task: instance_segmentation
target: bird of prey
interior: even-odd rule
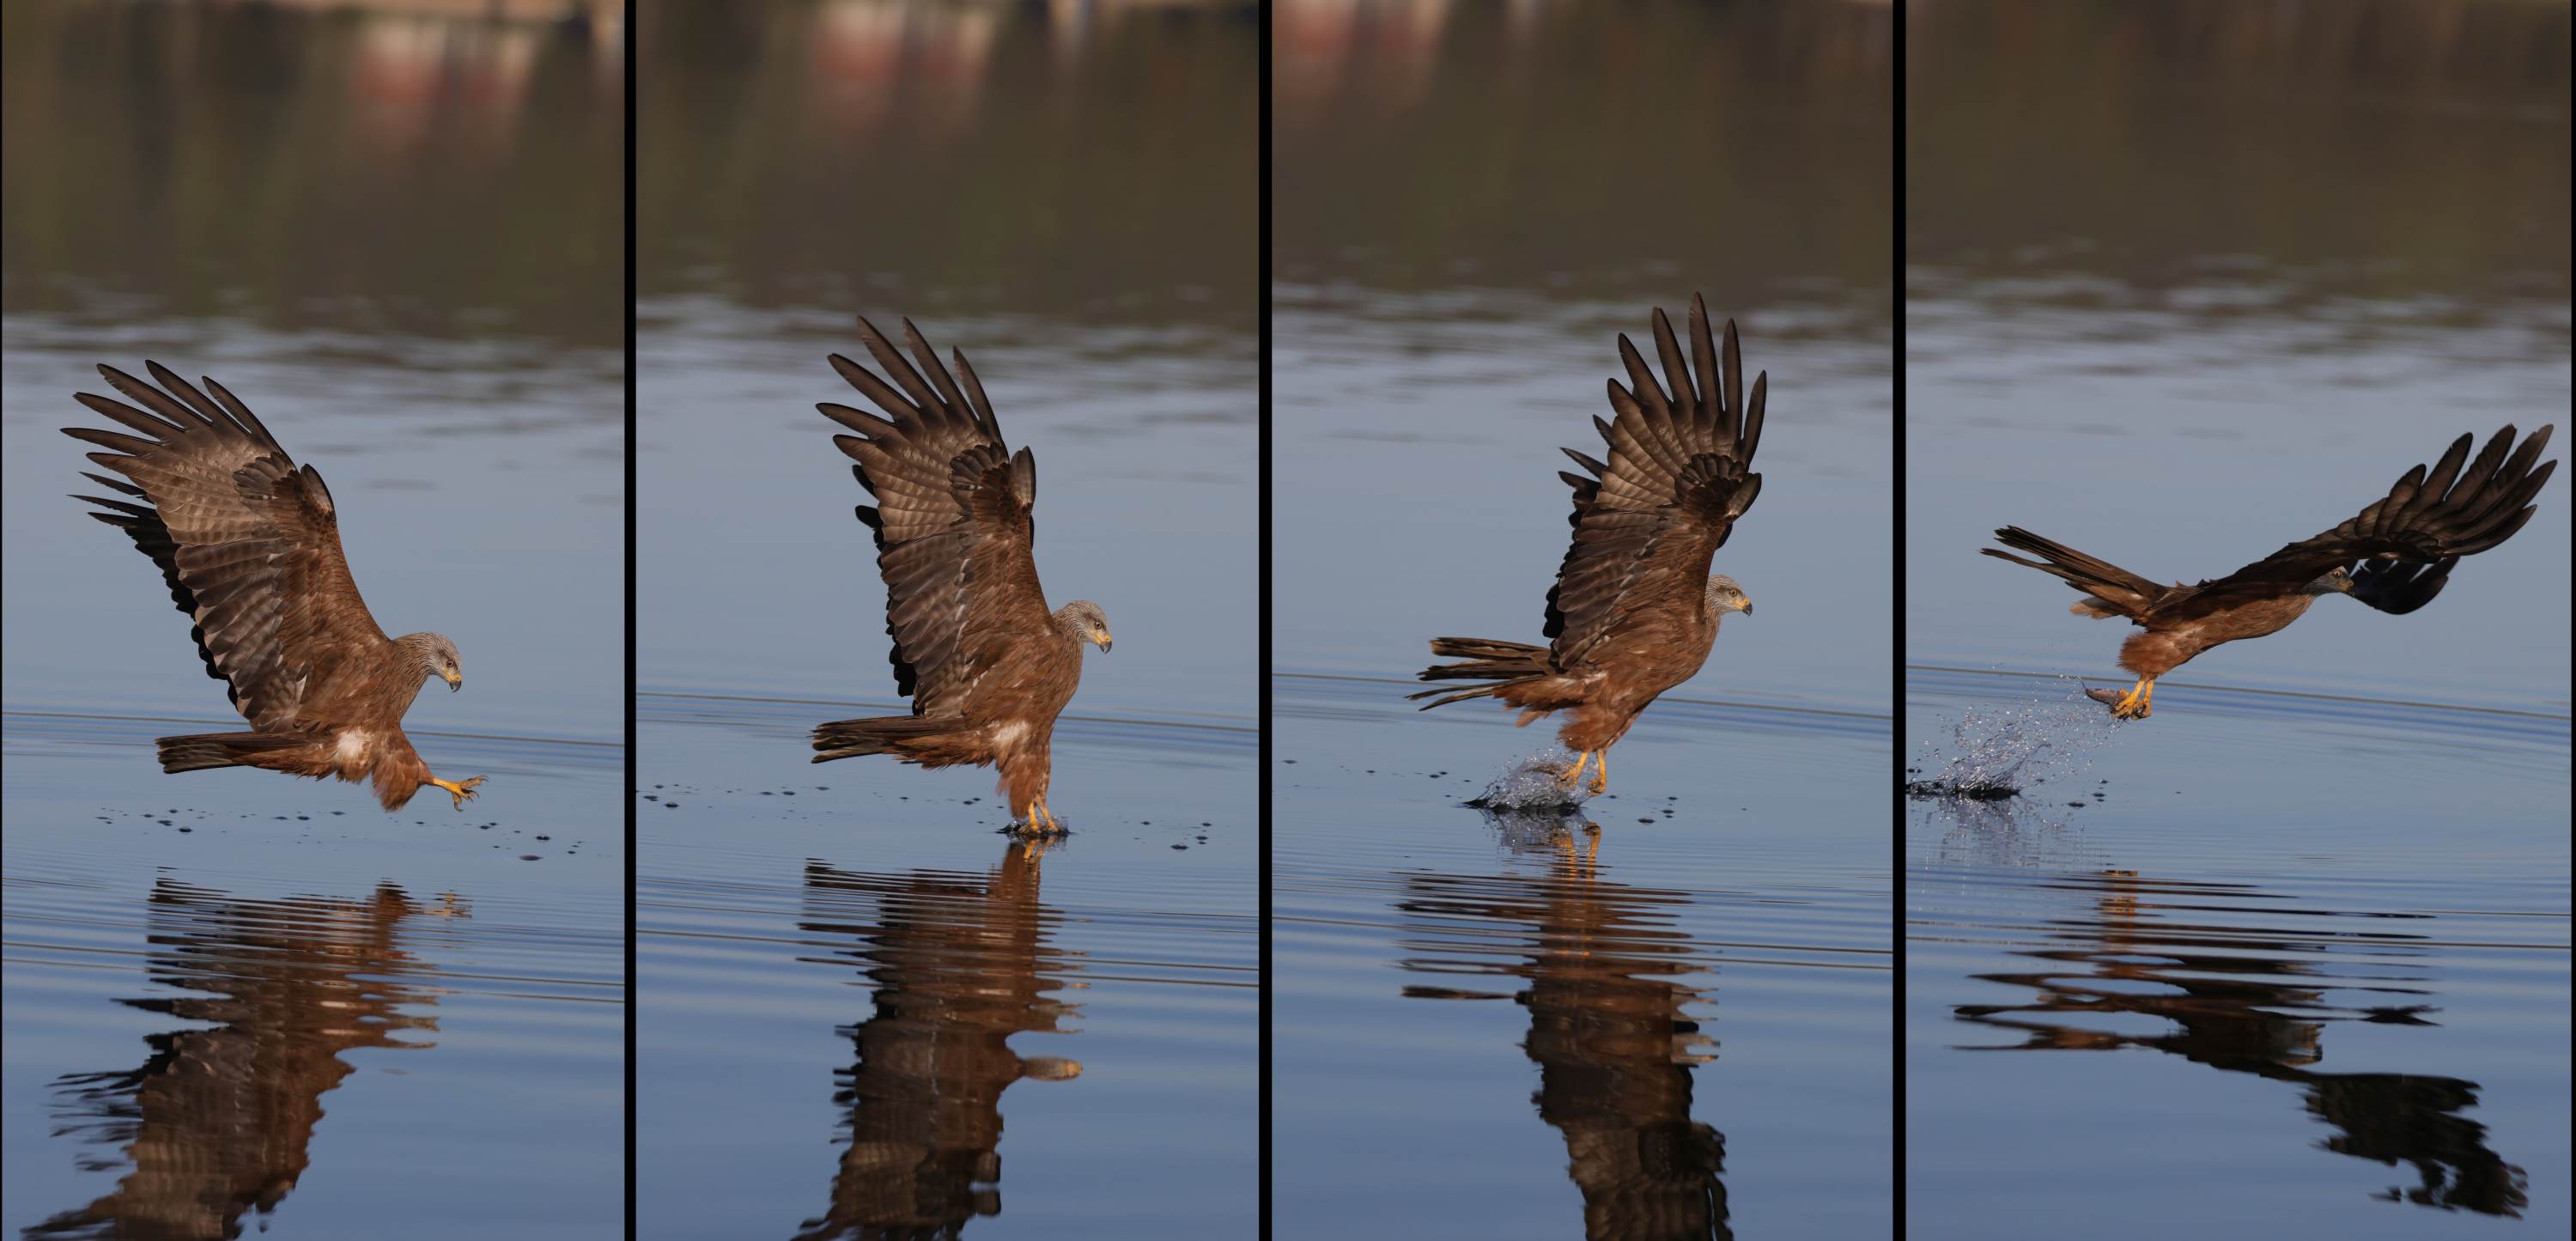
[[[2425,605],[2442,590],[2458,558],[2492,549],[2516,533],[2537,511],[2529,504],[2554,470],[2555,460],[2533,467],[2555,427],[2545,425],[2515,446],[2516,429],[2508,424],[2470,461],[2474,435],[2459,436],[2430,471],[2418,463],[2358,515],[2312,538],[2294,542],[2220,579],[2165,586],[2014,526],[1995,531],[1998,542],[2041,558],[2036,561],[1987,547],[1983,554],[2053,574],[2085,594],[2070,610],[2093,619],[2126,618],[2144,631],[2125,640],[2118,663],[2138,679],[2127,693],[2100,688],[2086,692],[2122,719],[2147,718],[2155,681],[2215,645],[2275,633],[2299,618],[2320,596],[2344,593],[2381,612],[2403,615]]]
[[[1768,373],[1756,376],[1748,399],[1743,389],[1737,326],[1726,324],[1721,364],[1704,301],[1695,295],[1690,315],[1691,355],[1687,364],[1665,312],[1655,309],[1652,326],[1669,393],[1624,333],[1617,343],[1633,389],[1610,379],[1607,394],[1616,419],[1593,421],[1608,446],[1608,462],[1563,448],[1588,474],[1559,473],[1573,489],[1572,540],[1547,601],[1544,647],[1509,641],[1444,637],[1431,641],[1433,654],[1462,661],[1427,668],[1420,680],[1480,680],[1474,688],[1425,690],[1409,697],[1434,699],[1421,709],[1487,696],[1520,710],[1520,726],[1559,710],[1571,711],[1559,737],[1579,758],[1559,779],[1572,788],[1595,757],[1594,794],[1607,790],[1606,753],[1656,696],[1694,675],[1705,661],[1726,612],[1751,613],[1753,604],[1733,579],[1711,573],[1713,556],[1758,495],[1762,476],[1747,472],[1761,435]]]
[[[63,433],[107,450],[86,456],[128,480],[83,474],[127,499],[74,496],[101,509],[90,516],[124,531],[159,568],[179,610],[190,615],[200,658],[252,730],[158,738],[159,759],[168,774],[244,765],[318,779],[370,780],[384,809],[399,809],[423,786],[439,787],[461,811],[484,778],[450,781],[435,776],[402,731],[401,720],[429,677],[461,688],[461,658],[449,638],[430,632],[388,638],[361,599],[341,547],[334,502],[318,470],[296,464],[243,402],[209,377],[202,391],[158,363],[146,363],[158,389],[104,364],[99,374],[133,404],[82,392],[79,402],[139,434],[75,427]]]
[[[926,767],[995,765],[1009,806],[1029,832],[1062,833],[1047,804],[1052,726],[1078,686],[1085,641],[1109,652],[1112,636],[1100,605],[1079,599],[1050,612],[1033,561],[1034,458],[1028,449],[1008,450],[984,390],[962,352],[953,351],[954,377],[908,319],[903,329],[918,370],[864,317],[858,333],[887,379],[835,353],[833,368],[886,416],[832,403],[818,403],[819,411],[857,434],[833,437],[877,505],[856,507],[858,519],[872,530],[884,581],[897,692],[912,699],[911,715],[823,723],[811,733],[816,762],[880,753]]]

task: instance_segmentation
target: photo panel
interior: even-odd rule
[[[1283,0],[1274,7],[1272,915],[1274,1235],[1877,1236],[1892,1230],[1892,684],[1895,48],[1889,8],[1854,4],[1396,5]]]
[[[1905,694],[1905,1217],[1909,1236],[1966,1237],[2212,1235],[2431,1238],[2565,1232],[2569,1220],[2568,511],[2548,432],[2570,409],[2569,15],[2564,5],[2364,3],[2281,7],[1990,0],[1906,7]]]
[[[637,1226],[639,1236],[1254,1235],[1259,1229],[1259,9],[1256,5],[684,4],[647,2],[638,11]]]
[[[5,698],[0,698],[8,1036],[0,1060],[1,1229],[29,1237],[435,1236],[601,1238],[621,1236],[624,1194],[624,25],[616,4],[259,6],[30,0],[0,14],[6,121],[0,123],[0,389],[5,389]]]

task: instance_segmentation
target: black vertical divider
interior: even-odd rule
[[[1272,653],[1271,587],[1272,541],[1272,315],[1270,289],[1272,274],[1272,141],[1271,137],[1273,21],[1269,2],[1261,6],[1260,56],[1257,152],[1261,163],[1259,177],[1259,370],[1259,565],[1257,702],[1260,714],[1258,751],[1259,1001],[1259,1084],[1258,1093],[1259,1215],[1263,1235],[1268,1235],[1272,1196],[1271,1094],[1273,974],[1271,909],[1272,753],[1270,668]]]
[[[636,924],[637,822],[635,790],[638,771],[635,690],[636,681],[637,555],[636,534],[637,346],[635,313],[637,270],[636,203],[637,4],[626,0],[623,15],[625,180],[624,244],[625,275],[624,390],[626,432],[624,530],[625,566],[624,674],[627,690],[624,725],[626,789],[623,799],[625,843],[625,1027],[624,1031],[626,1120],[624,1125],[625,1235],[632,1238],[636,1233],[637,1115]]]
[[[1904,1051],[1906,900],[1904,771],[1907,759],[1905,732],[1906,629],[1904,552],[1906,523],[1906,327],[1905,304],[1906,253],[1905,12],[1901,5],[1894,17],[1892,66],[1896,79],[1891,96],[1896,113],[1891,149],[1895,172],[1890,217],[1894,231],[1892,400],[1892,529],[1894,604],[1891,631],[1891,767],[1888,789],[1891,811],[1891,1057],[1891,1195],[1894,1236],[1904,1236],[1905,1136],[1905,1070]]]

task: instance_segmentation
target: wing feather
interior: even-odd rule
[[[1574,488],[1573,536],[1548,602],[1546,630],[1554,667],[1570,670],[1615,635],[1636,608],[1685,593],[1695,606],[1705,586],[1711,558],[1759,492],[1760,475],[1748,473],[1768,377],[1756,380],[1751,409],[1743,407],[1737,327],[1729,321],[1720,354],[1703,299],[1693,297],[1688,358],[1667,317],[1657,309],[1653,324],[1662,382],[1625,335],[1618,342],[1629,385],[1613,380],[1606,387],[1615,418],[1594,421],[1610,451],[1606,462],[1565,449],[1592,476],[1560,475]]]
[[[2516,429],[2509,425],[2498,431],[2471,461],[2472,434],[2459,436],[2430,469],[2419,463],[2400,477],[2386,495],[2365,506],[2356,516],[2311,538],[2294,542],[2222,578],[2201,583],[2192,596],[2209,604],[2297,589],[2340,567],[2353,576],[2355,597],[2379,610],[2403,614],[2425,605],[2445,585],[2451,569],[2461,557],[2492,549],[2514,535],[2537,509],[2529,504],[2554,471],[2555,460],[2533,467],[2555,429],[2546,425],[2516,443]]]
[[[898,691],[913,698],[916,716],[960,712],[973,685],[1020,643],[1053,634],[1033,556],[1034,457],[1025,447],[1014,454],[1005,445],[980,382],[959,352],[953,376],[915,326],[903,323],[909,358],[863,317],[859,336],[885,377],[835,354],[834,368],[885,415],[825,403],[817,409],[856,434],[834,436],[835,445],[856,462],[855,477],[878,501],[856,511],[875,536],[880,573],[888,587],[887,624]]]
[[[160,570],[176,605],[194,621],[193,636],[210,675],[224,680],[235,708],[262,732],[331,726],[330,704],[307,701],[306,690],[346,660],[389,649],[348,572],[327,487],[311,467],[298,467],[244,404],[209,378],[202,391],[156,363],[146,363],[158,388],[103,364],[98,370],[110,386],[142,408],[84,392],[79,403],[149,437],[141,438],[89,428],[64,428],[74,438],[112,450],[88,458],[127,480],[84,475],[134,500],[82,497],[101,510],[91,516],[123,530]]]

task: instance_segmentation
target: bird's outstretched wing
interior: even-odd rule
[[[2400,615],[2421,608],[2440,592],[2458,558],[2494,548],[2516,533],[2537,511],[2530,502],[2554,471],[2555,460],[2535,466],[2555,427],[2544,426],[2515,445],[2516,429],[2508,424],[2470,461],[2474,435],[2461,435],[2430,470],[2419,463],[2398,480],[2387,495],[2330,530],[2291,544],[2222,578],[2202,583],[2195,592],[2198,599],[2223,599],[2247,594],[2269,596],[2307,584],[2336,568],[2347,568],[2354,580],[2353,596],[2379,610]]]
[[[1016,642],[1051,630],[1033,556],[1034,459],[1025,447],[1013,455],[1005,446],[988,399],[963,352],[953,352],[954,377],[908,319],[903,330],[918,369],[863,317],[857,322],[862,340],[887,379],[837,354],[830,358],[835,369],[886,416],[827,402],[817,409],[857,434],[835,435],[834,442],[857,463],[853,474],[879,503],[855,510],[874,533],[881,573],[888,587],[888,629],[898,692],[913,697],[915,715],[956,712],[976,678]]]
[[[1551,662],[1561,670],[1583,661],[1639,600],[1685,593],[1695,601],[1704,589],[1712,556],[1759,493],[1761,476],[1747,472],[1761,435],[1768,373],[1756,376],[1748,399],[1743,388],[1737,330],[1732,320],[1725,327],[1722,361],[1714,342],[1704,301],[1695,295],[1690,315],[1691,357],[1687,364],[1664,311],[1654,311],[1653,330],[1669,393],[1624,333],[1618,346],[1634,390],[1609,380],[1608,395],[1616,418],[1594,421],[1610,451],[1607,462],[1564,448],[1588,474],[1560,473],[1573,488],[1572,541],[1549,595],[1545,635],[1552,640]]]
[[[88,459],[126,479],[84,475],[127,498],[76,496],[102,509],[91,516],[124,530],[161,570],[175,603],[195,621],[194,635],[209,674],[225,681],[235,709],[263,733],[333,723],[309,718],[308,690],[331,681],[341,661],[367,657],[389,644],[354,585],[341,547],[333,501],[318,471],[297,465],[245,405],[211,378],[202,391],[159,364],[146,362],[158,389],[104,364],[98,370],[115,390],[142,407],[83,392],[76,400],[140,434],[65,427],[64,433],[109,451],[88,453]]]

